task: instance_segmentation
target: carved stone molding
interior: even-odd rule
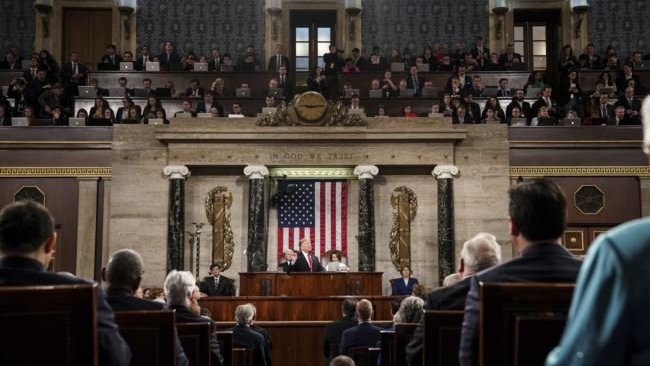
[[[358,176],[360,180],[361,179],[373,179],[377,174],[378,176],[379,171],[378,167],[374,165],[359,165],[354,168],[354,174]]]
[[[269,171],[267,167],[263,165],[249,165],[244,168],[244,174],[250,179],[263,179],[267,176],[269,175]]]
[[[458,175],[459,171],[458,167],[454,165],[438,165],[432,170],[432,175],[435,175],[437,179],[450,179],[454,178],[454,176]]]
[[[187,167],[183,165],[168,165],[170,166],[166,166],[163,170],[163,173],[168,176],[169,176],[169,179],[185,179],[190,176],[191,173]]]

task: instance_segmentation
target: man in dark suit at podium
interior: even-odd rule
[[[210,266],[210,270],[211,276],[205,277],[203,281],[200,286],[200,291],[210,296],[235,296],[234,284],[234,280],[220,274],[223,268],[221,264],[215,263]]]
[[[300,241],[300,251],[298,254],[294,267],[294,272],[320,272],[324,270],[320,263],[319,258],[315,256],[311,253],[312,249],[312,245],[309,238],[302,238]]]

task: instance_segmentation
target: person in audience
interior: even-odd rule
[[[370,323],[373,315],[373,310],[371,302],[366,299],[361,299],[356,305],[355,316],[359,324],[343,331],[340,344],[340,355],[349,355],[350,349],[354,347],[372,347],[376,345],[380,337],[380,328]]]
[[[134,90],[127,87],[128,81],[126,77],[120,77],[118,80],[119,87],[124,88],[124,95],[126,96],[133,97],[134,95]]]
[[[223,79],[222,78],[218,78],[213,81],[213,82],[211,86],[211,89],[213,93],[213,96],[217,98],[222,98],[228,95],[227,91],[225,87],[225,83]]]
[[[341,252],[336,250],[330,253],[329,258],[329,262],[325,268],[326,271],[345,271],[349,270],[349,268],[345,263],[341,262]]]
[[[112,70],[119,70],[120,64],[123,60],[122,56],[119,55],[116,50],[116,46],[112,44],[106,45],[106,53],[102,57],[100,62],[104,65],[105,69]]]
[[[416,296],[408,296],[401,301],[400,306],[397,312],[393,318],[393,324],[406,323],[419,323],[423,319],[424,311],[424,300]]]
[[[456,97],[454,98],[460,97],[463,93],[463,89],[460,81],[457,77],[453,76],[450,80],[450,82],[448,86],[445,91],[445,93],[450,95],[452,98]]]
[[[290,249],[286,249],[284,253],[284,259],[286,260],[279,265],[279,271],[281,268],[282,272],[288,273],[294,271],[294,268],[295,262],[297,258],[297,254],[294,250]]]
[[[494,118],[498,119],[500,122],[504,122],[506,117],[505,116],[505,112],[503,111],[497,98],[492,96],[487,99],[486,105],[481,115],[481,120],[487,118],[488,110],[492,109],[495,115]]]
[[[11,81],[7,90],[7,98],[14,98],[14,107],[16,111],[22,110],[24,103],[24,96],[23,94],[27,84],[26,80],[22,77],[13,77]],[[10,106],[6,109],[9,111],[11,107]]]
[[[570,71],[578,67],[578,61],[574,55],[571,45],[568,44],[563,46],[560,57],[559,64],[559,68],[562,74],[566,74]]]
[[[228,115],[240,116],[244,116],[244,114],[242,106],[240,102],[233,102],[231,108],[231,113]]]
[[[420,96],[426,79],[418,75],[418,69],[416,65],[412,65],[409,70],[410,74],[407,80],[407,89],[414,89],[414,96]]]
[[[558,102],[563,110],[578,110],[582,111],[582,91],[579,84],[579,79],[577,70],[570,70],[566,75],[561,77],[558,90]]]
[[[495,236],[489,233],[479,233],[472,238],[464,243],[461,252],[462,272],[451,274],[458,276],[458,282],[454,284],[447,286],[443,283],[443,287],[435,290],[427,294],[424,309],[429,310],[464,310],[467,294],[470,288],[471,278],[476,274],[482,271],[501,264],[501,250],[500,246],[497,242]],[[406,352],[409,365],[422,365],[424,337],[424,320],[422,319],[416,329],[412,341],[406,346]]]
[[[549,108],[544,105],[538,109],[537,116],[532,118],[531,121],[530,126],[538,126],[542,125],[542,123],[544,120],[546,124],[556,125],[557,121],[556,118],[549,113]]]
[[[310,91],[314,91],[322,93],[325,81],[325,77],[322,73],[322,71],[320,67],[317,66],[313,68],[311,73],[307,81],[308,88]]]
[[[499,81],[499,85],[496,96],[499,97],[511,97],[511,91],[509,87],[508,86],[508,79],[506,78],[500,78]]]
[[[449,117],[453,116],[456,110],[456,108],[452,102],[451,94],[445,93],[441,102],[438,106],[438,113],[443,113],[444,117]]]
[[[618,94],[617,84],[612,80],[611,75],[609,71],[603,71],[599,76],[594,88],[595,91],[594,96],[597,96],[602,93],[606,93],[610,95],[614,95]],[[611,89],[608,91],[603,89]]]
[[[503,123],[500,119],[496,117],[496,114],[494,109],[490,107],[486,107],[483,112],[485,116],[481,121],[480,123],[484,124]]]
[[[462,274],[458,272],[456,272],[446,276],[443,280],[442,284],[442,288],[445,288],[450,287],[462,281]],[[464,303],[463,301],[463,305],[464,307]]]
[[[607,121],[607,125],[613,125],[617,126],[626,125],[640,124],[640,121],[634,120],[630,118],[626,115],[626,111],[624,105],[617,105],[614,109],[614,113]]]
[[[194,286],[192,293],[190,306],[189,307],[190,311],[194,314],[198,316],[201,316],[201,308],[198,302],[201,296],[201,294],[200,290],[198,286]]]
[[[175,311],[176,323],[206,323],[210,324],[210,348],[211,356],[210,358],[212,366],[219,366],[223,364],[223,360],[216,334],[216,324],[211,320],[201,316],[198,316],[191,312],[189,308],[191,301],[192,294],[196,281],[195,277],[189,272],[183,271],[172,270],[167,276],[164,283],[164,290],[167,301],[168,308]]]
[[[465,110],[467,117],[471,119],[472,123],[480,123],[481,119],[483,118],[481,112],[480,107],[477,102],[473,102],[473,95],[465,91],[462,96],[462,100],[461,104],[464,104]]]
[[[609,99],[607,94],[601,94],[598,99],[598,102],[592,108],[592,116],[591,114],[592,119],[596,118],[598,119],[602,119],[606,120],[613,116],[614,107],[609,104]]]
[[[139,288],[143,272],[143,263],[140,254],[133,250],[129,249],[123,249],[112,253],[106,265],[102,270],[102,279],[106,284],[107,301],[113,311],[164,310],[164,304],[136,297],[135,294]],[[176,365],[189,365],[189,361],[184,352],[177,334],[175,335]]]
[[[130,51],[124,51],[122,55],[122,62],[133,62],[133,53]]]
[[[198,98],[202,97],[205,93],[205,89],[201,87],[200,88],[200,83],[198,79],[192,79],[190,82],[190,87],[186,89],[185,96],[188,97]]]
[[[12,118],[11,110],[4,105],[0,103],[0,126],[11,126],[12,124],[11,118]]]
[[[620,225],[600,235],[590,247],[579,275],[565,329],[559,345],[546,358],[546,366],[575,365],[590,365],[594,366],[620,364],[643,365],[649,363],[647,325],[650,323],[645,305],[650,301],[650,293],[647,279],[650,275],[650,268],[645,260],[650,254],[649,218],[640,218]],[[643,107],[643,119],[644,131],[643,150],[646,155],[650,155],[650,98],[646,98]]]
[[[530,75],[526,84],[524,88],[525,93],[529,87],[536,88],[542,88],[546,85],[545,81],[545,77],[543,73],[540,71],[535,71]]]
[[[5,56],[4,60],[0,62],[0,69],[12,70],[16,70],[17,71],[22,69],[21,62],[17,61],[16,57],[13,52],[10,51],[5,54]]]
[[[212,116],[213,117],[221,117],[223,116],[223,112],[218,109],[218,108],[214,106],[212,107],[211,107],[209,112]]]
[[[441,113],[440,110],[440,105],[435,103],[433,103],[431,107],[430,114],[437,114]],[[450,117],[451,117],[451,115],[447,116]]]
[[[346,298],[342,303],[341,309],[342,311],[342,318],[334,321],[325,326],[325,334],[323,338],[323,353],[329,362],[330,361],[340,354],[340,348],[342,333],[346,330],[358,325],[356,318],[355,320],[355,315],[357,300],[353,298]]]
[[[385,57],[381,55],[381,52],[379,46],[373,46],[372,52],[369,58],[368,66],[367,67],[367,71],[372,72],[382,72],[386,70],[388,63]]]
[[[382,96],[385,98],[391,98],[396,96],[400,94],[398,94],[399,89],[397,85],[392,81],[392,72],[390,71],[385,71],[384,75],[384,79],[383,79],[381,88],[382,92]]]
[[[365,71],[367,66],[367,62],[368,62],[361,54],[361,53],[360,49],[356,47],[352,49],[351,54],[352,65],[357,68],[361,71]]]
[[[639,100],[634,99],[635,92],[633,87],[629,87],[625,89],[624,95],[620,97],[617,101],[615,105],[616,107],[620,106],[624,106],[626,116],[631,120],[636,120],[640,125],[640,112],[641,104]]]
[[[516,107],[520,110],[520,117],[516,118],[521,118],[525,117],[529,114],[531,107],[529,103],[525,101],[525,94],[523,89],[516,89],[515,95],[512,99],[511,103],[507,106],[506,111],[506,118],[513,118],[512,113],[512,109]]]
[[[83,108],[81,108],[77,111],[76,118],[83,118],[87,120],[89,116],[87,111]]]
[[[52,88],[44,92],[39,96],[38,101],[40,107],[40,111],[39,115],[43,117],[51,117],[53,109],[57,107],[64,109],[64,107],[69,110],[69,104],[65,99],[63,92],[63,86],[59,83],[57,83],[52,86]]]
[[[47,70],[44,68],[39,69],[35,79],[31,80],[23,92],[24,100],[26,105],[34,106],[38,105],[38,99],[41,94],[51,88],[52,84],[48,81],[47,76]]]
[[[359,95],[355,94],[354,93],[351,97],[351,101],[350,105],[348,109],[351,110],[357,110],[362,109],[360,105],[360,99]]]
[[[203,100],[197,104],[196,113],[211,113],[211,109],[214,107],[217,108],[219,115],[223,115],[223,108],[218,102],[214,100],[214,92],[211,90],[207,90],[203,96]]]
[[[319,258],[312,254],[312,245],[311,241],[308,237],[300,238],[299,245],[300,243],[300,250],[296,259],[294,267],[295,272],[321,272],[324,270],[320,262]]]
[[[421,54],[422,62],[425,64],[429,65],[429,71],[436,71],[438,68],[438,60],[433,53],[433,50],[431,46],[427,45],[424,49],[422,56]]]
[[[386,109],[384,105],[378,105],[376,115],[378,117],[388,117],[388,115]]]
[[[338,75],[341,71],[343,66],[343,60],[339,51],[335,44],[330,44],[329,49],[329,53],[323,54],[323,63],[324,67],[322,71],[326,77],[322,91],[323,95],[328,99],[333,100],[337,98],[339,92]]]
[[[262,65],[256,57],[255,50],[252,45],[248,45],[244,54],[239,57],[237,64],[238,71],[247,72],[255,72],[264,71]]]
[[[283,90],[283,96],[287,98],[293,98],[294,93],[293,90],[293,82],[287,74],[287,66],[280,66],[278,72],[277,83],[278,83],[277,87]]]
[[[30,68],[23,71],[23,77],[26,81],[28,83],[30,82],[37,77],[37,75],[40,65],[40,59],[37,54],[36,56],[31,56],[31,61]]]
[[[140,47],[140,54],[137,58],[134,63],[134,69],[138,71],[144,71],[146,66],[146,63],[152,61],[152,59],[149,54],[149,50],[148,46],[144,45]]]
[[[126,96],[122,98],[122,107],[119,107],[116,113],[116,121],[119,123],[124,119],[130,118],[128,112],[132,107],[136,107],[133,101],[129,96]]]
[[[27,119],[27,123],[29,127],[30,126],[36,125],[36,121],[37,119],[36,114],[34,108],[30,106],[26,106],[23,111],[23,117]]]
[[[79,62],[79,56],[78,52],[71,52],[69,61],[63,64],[61,72],[61,78],[68,92],[75,96],[79,95],[78,94],[78,86],[85,85],[87,77],[88,69],[84,65]]]
[[[164,110],[160,101],[155,95],[151,95],[148,97],[147,104],[142,113],[143,124],[148,124],[148,120],[151,118],[159,118],[157,115],[158,112],[161,112],[163,120],[166,120],[166,111]]]
[[[126,114],[122,117],[124,117],[122,121],[126,122],[127,121],[131,123],[137,123],[137,124],[141,123],[140,111],[138,106],[131,106],[126,110]]]
[[[194,66],[196,58],[196,56],[191,50],[186,56],[181,58],[181,64],[183,71],[187,72],[191,72],[194,71]]]
[[[271,56],[269,59],[267,71],[270,72],[278,72],[280,67],[283,66],[288,69],[290,64],[289,59],[286,55],[284,46],[281,44],[276,44],[276,50],[275,55]]]
[[[196,117],[196,113],[192,110],[192,103],[190,99],[183,99],[181,103],[181,110],[175,113],[173,117],[183,117],[185,116]]]
[[[398,83],[397,96],[408,96],[408,82],[405,80],[407,79],[400,79]]]
[[[511,43],[506,46],[506,52],[499,56],[499,64],[503,67],[510,67],[514,64],[521,63],[521,55],[515,52],[514,44]]]
[[[400,52],[399,49],[395,48],[393,49],[392,49],[390,54],[388,58],[388,64],[390,65],[393,63],[400,63],[404,62],[403,60]],[[402,70],[400,71],[405,71],[403,70]]]
[[[581,261],[568,252],[561,244],[563,233],[567,226],[567,211],[566,200],[562,191],[556,183],[546,179],[537,179],[520,183],[509,190],[509,232],[512,243],[520,254],[518,258],[483,271],[473,276],[467,297],[460,343],[459,361],[461,366],[478,364],[480,283],[505,282],[551,282],[574,283],[581,265]]]
[[[94,101],[94,106],[90,109],[89,113],[91,117],[89,118],[103,118],[104,112],[104,110],[108,109],[109,105],[107,101],[101,97],[97,97]]]
[[[469,59],[471,61],[466,61],[466,66],[468,71],[476,71],[480,70],[487,71],[500,71],[506,68],[499,63],[499,56],[496,52],[492,52],[489,56],[488,61],[483,67],[479,67],[475,60],[473,58]],[[467,55],[466,57],[471,57],[471,55]],[[474,65],[470,69],[470,65]]]
[[[159,302],[163,304],[165,304],[166,303],[164,290],[163,288],[159,288],[155,287],[157,288],[152,288],[150,291],[149,299],[153,301]]]
[[[163,51],[158,57],[159,61],[160,69],[162,71],[168,71],[177,67],[181,66],[181,58],[178,53],[174,50],[174,44],[169,40],[164,42]]]
[[[555,107],[557,103],[551,98],[553,89],[550,85],[545,85],[542,89],[541,93],[541,97],[531,106],[531,110],[527,118],[532,120],[533,116],[539,116],[539,110],[542,106],[546,106],[546,112],[551,116],[556,117],[556,111]]]
[[[400,269],[400,276],[402,277],[390,280],[392,291],[392,296],[407,296],[412,294],[412,289],[414,285],[419,283],[416,278],[411,277],[412,272],[409,266],[405,266]]]
[[[95,87],[96,91],[96,96],[102,97],[106,97],[109,96],[109,90],[104,88],[101,88],[99,85],[98,79],[92,77],[89,81],[89,86]]]
[[[355,366],[355,364],[354,360],[347,356],[343,355],[339,355],[330,361],[329,366]]]
[[[210,276],[205,277],[203,281],[200,285],[200,291],[208,296],[235,296],[234,280],[222,275],[223,266],[218,263],[213,263],[210,267]]]
[[[59,70],[59,66],[55,59],[52,56],[48,50],[41,50],[39,54],[40,60],[40,66],[45,67],[47,71],[47,77],[50,82],[55,82],[58,80]]]
[[[620,61],[618,56],[616,53],[612,53],[608,55],[604,65],[603,69],[613,71],[618,71],[621,69],[620,66]]]
[[[454,45],[453,49],[450,53],[449,55],[445,55],[441,60],[438,61],[443,62],[444,62],[445,57],[449,57],[449,64],[454,67],[456,67],[461,64],[464,60],[465,58],[465,54],[462,43],[457,41]],[[453,71],[451,70],[443,70],[446,71]]]
[[[0,212],[0,265],[0,286],[57,285],[85,285],[90,283],[74,277],[52,273],[46,270],[52,259],[57,246],[57,233],[52,215],[43,205],[31,200],[26,200],[8,204]],[[95,319],[96,323],[99,357],[100,365],[129,365],[131,358],[130,349],[119,333],[112,310],[106,301],[106,295],[101,287],[97,287],[95,300],[96,308]]]
[[[458,105],[456,109],[456,113],[452,116],[452,123],[455,124],[473,124],[475,120],[471,117],[466,115],[466,109],[465,105],[461,104],[459,105]]]
[[[634,69],[634,65],[630,63],[626,63],[623,67],[623,70],[617,79],[616,83],[619,91],[624,91],[628,85],[629,80],[634,80],[635,90],[641,90],[641,86],[640,79],[638,75],[633,73]]]
[[[104,110],[104,113],[103,117],[105,120],[109,120],[113,125],[116,121],[113,111],[112,110],[112,109],[108,108]]]
[[[471,87],[465,89],[465,93],[470,93],[474,97],[480,98],[484,96],[484,87],[482,84],[480,75],[476,75],[473,77],[473,81]]]
[[[488,48],[484,47],[484,38],[479,36],[475,41],[475,45],[469,52],[473,57],[481,68],[487,64],[490,51]]]
[[[354,60],[351,58],[346,58],[344,62],[344,66],[342,70],[342,73],[360,73],[360,68],[354,64]]]
[[[219,48],[214,48],[211,52],[208,62],[208,71],[221,71],[221,66],[223,58],[222,57],[221,52]]]
[[[68,118],[61,107],[57,106],[57,107],[53,108],[51,114],[51,118],[55,126],[67,126],[68,124]]]
[[[414,112],[412,107],[411,104],[407,104],[402,107],[402,108],[400,117],[409,118],[413,118],[417,117],[417,114]]]
[[[150,96],[155,95],[155,91],[152,86],[152,80],[149,78],[145,78],[143,79],[142,88],[147,96]]]
[[[248,349],[252,350],[252,366],[267,366],[267,355],[265,351],[266,349],[266,343],[263,335],[251,329],[251,326],[255,319],[256,313],[255,308],[252,304],[248,303],[237,306],[235,313],[235,317],[236,325],[230,329],[233,333],[233,346],[242,346]]]
[[[602,69],[602,61],[600,55],[596,54],[594,45],[590,42],[585,48],[584,53],[580,55],[579,59],[579,63],[582,68],[595,69]]]
[[[510,117],[506,117],[505,123],[509,126],[512,125],[512,120],[515,119],[525,118],[525,117],[522,113],[520,107],[515,105],[511,108],[510,113]]]

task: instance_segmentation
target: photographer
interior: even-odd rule
[[[323,95],[327,98],[333,100],[337,98],[339,93],[338,94],[339,87],[338,76],[342,69],[344,64],[342,56],[343,50],[338,50],[336,45],[332,44],[329,48],[330,52],[323,55],[323,61],[324,65],[323,69],[323,73],[326,77],[323,89]]]

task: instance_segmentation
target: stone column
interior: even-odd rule
[[[437,165],[431,173],[436,176],[438,183],[438,252],[439,284],[441,285],[445,277],[455,271],[455,263],[454,256],[455,252],[454,243],[454,217],[453,194],[453,177],[459,173],[458,167],[451,165]]]
[[[190,171],[186,166],[180,165],[172,165],[164,167],[163,171],[165,175],[169,176],[170,182],[169,197],[168,220],[168,237],[167,260],[167,271],[184,269],[184,234],[185,230],[184,215],[184,209],[185,179],[190,176]]]
[[[379,171],[377,167],[373,165],[357,165],[354,170],[354,174],[359,177],[359,209],[358,216],[359,220],[358,227],[358,270],[361,272],[375,272],[375,234],[374,211],[374,184],[373,180]]]
[[[266,271],[267,267],[267,249],[264,202],[265,193],[264,190],[265,178],[270,173],[265,165],[249,165],[244,168],[244,173],[249,179],[248,225],[247,265],[247,271],[252,272]]]

